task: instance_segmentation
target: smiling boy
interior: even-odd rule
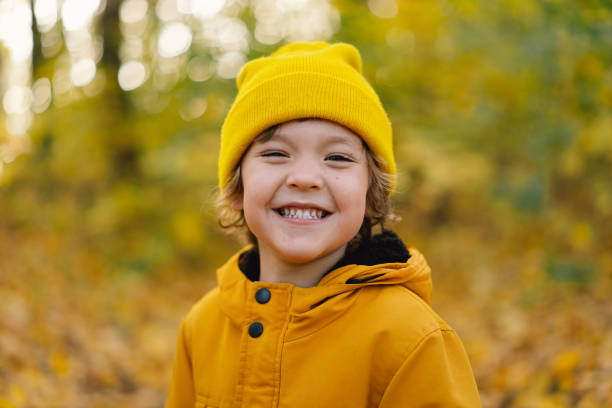
[[[233,208],[238,211],[242,210],[249,229],[257,238],[260,261],[260,281],[292,284],[301,287],[311,287],[316,285],[324,274],[343,257],[348,242],[357,234],[364,220],[366,195],[368,184],[368,172],[365,148],[360,138],[347,128],[326,120],[291,121],[281,125],[267,141],[253,143],[242,160],[243,195],[234,203]]]
[[[420,252],[407,246],[390,230],[372,236],[371,226],[381,224],[391,216],[389,197],[393,190],[396,172],[391,140],[391,126],[377,95],[361,74],[361,59],[357,50],[348,44],[296,43],[283,47],[269,57],[253,60],[244,67],[237,80],[239,93],[223,125],[219,162],[220,220],[222,226],[245,229],[252,244],[237,253],[217,271],[218,286],[197,302],[182,322],[176,352],[173,377],[166,407],[475,407],[481,406],[469,362],[457,334],[430,308],[431,286],[430,270]]]

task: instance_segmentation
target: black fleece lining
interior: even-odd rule
[[[404,263],[410,258],[410,254],[401,240],[392,230],[383,230],[383,232],[362,243],[358,248],[348,253],[326,273],[344,266],[353,264],[371,266],[387,263]],[[253,247],[252,249],[242,254],[239,260],[239,268],[250,281],[258,281],[260,276],[260,264],[259,255],[257,247]]]

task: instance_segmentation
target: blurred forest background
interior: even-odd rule
[[[364,57],[364,73],[380,95],[394,125],[395,149],[401,174],[394,204],[403,218],[393,229],[427,256],[434,272],[434,307],[459,332],[471,358],[484,407],[612,407],[612,1],[601,0],[0,0],[0,364],[0,407],[162,407],[168,387],[178,324],[191,305],[214,284],[214,271],[241,244],[218,230],[211,198],[216,185],[216,163],[220,125],[236,92],[234,78],[244,62],[294,40],[346,41],[356,44]]]

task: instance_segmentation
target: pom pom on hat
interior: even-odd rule
[[[293,43],[282,47],[268,57],[259,58],[246,63],[237,78],[238,94],[222,126],[219,160],[219,186],[224,188],[245,151],[256,137],[271,126],[296,119],[317,118],[330,120],[349,128],[363,139],[374,154],[382,160],[384,172],[396,175],[392,144],[392,131],[390,122],[376,93],[361,73],[362,65],[360,54],[354,46],[343,43],[330,44],[322,42],[309,43]]]

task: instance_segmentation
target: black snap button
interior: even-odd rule
[[[263,325],[259,322],[254,322],[249,326],[248,331],[249,335],[254,338],[256,338],[260,336],[263,332]]]
[[[261,304],[263,304],[267,303],[270,299],[271,295],[270,291],[266,288],[260,288],[260,289],[256,291],[255,296],[256,301]]]

